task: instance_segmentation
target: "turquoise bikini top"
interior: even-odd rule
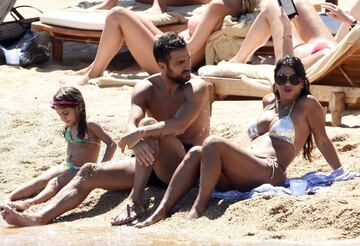
[[[295,102],[292,105],[290,110],[288,114],[284,117],[280,118],[271,125],[269,131],[269,136],[286,142],[294,146],[295,140],[295,128],[292,120],[290,115],[293,109]],[[259,136],[260,135],[257,128],[257,124],[256,122],[252,124],[251,124],[248,130],[248,134],[251,139],[253,139]]]
[[[77,136],[74,138],[72,137],[71,132],[69,127],[68,126],[65,132],[65,139],[68,144],[71,143],[82,143],[91,144],[95,144],[99,146],[100,146],[100,144],[96,142],[90,140],[87,134],[86,134],[84,138],[79,138],[81,137]]]

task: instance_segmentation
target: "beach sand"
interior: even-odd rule
[[[54,224],[36,229],[5,229],[6,224],[2,221],[0,231],[0,244],[12,239],[15,244],[32,237],[36,233],[44,232],[43,237],[39,242],[54,242],[55,238],[64,239],[64,234],[45,234],[65,227],[74,232],[87,231],[86,237],[95,240],[97,233],[101,234],[109,244],[121,244],[122,237],[139,238],[145,234],[154,241],[143,240],[141,244],[165,245],[170,243],[175,244],[237,244],[246,242],[263,245],[298,244],[314,244],[327,242],[357,244],[360,236],[360,178],[349,181],[334,183],[328,193],[300,196],[263,195],[247,200],[212,200],[203,217],[194,221],[187,221],[185,217],[191,206],[197,192],[195,188],[181,200],[172,216],[153,226],[139,230],[130,226],[110,227],[110,220],[119,210],[130,191],[114,192],[96,190],[77,208],[56,219]],[[52,61],[40,67],[25,69],[9,66],[0,66],[0,162],[0,200],[4,200],[5,194],[52,166],[62,162],[65,156],[66,145],[62,135],[63,124],[55,112],[50,107],[49,102],[63,81],[72,81],[78,77],[67,75],[68,71],[86,66],[93,60],[97,47],[93,45],[68,42],[65,46],[64,62],[60,63]],[[106,88],[100,89],[95,86],[85,86],[80,89],[84,96],[89,117],[99,122],[118,140],[125,131],[130,102],[131,87]],[[211,134],[222,136],[244,148],[250,143],[246,131],[248,125],[261,112],[262,106],[260,101],[225,101],[213,103],[211,122]],[[330,115],[326,114],[327,124],[326,130],[336,149],[343,165],[352,171],[360,172],[360,111],[345,111],[341,127],[330,127]],[[322,171],[330,174],[331,170],[319,150],[313,151],[314,161],[310,163],[298,156],[287,171],[288,177],[299,177],[311,171]],[[156,188],[149,188],[144,198],[149,205],[149,210],[138,221],[142,221],[154,211],[161,199],[164,191]],[[31,4],[45,10],[52,8],[61,8],[72,4],[77,1],[24,1],[17,4]],[[123,154],[118,150],[114,159],[119,160],[130,155],[129,150]],[[121,59],[115,59],[112,68],[123,62]],[[30,209],[29,211],[36,211],[42,208],[45,204]],[[88,244],[93,241],[89,240],[82,244]]]

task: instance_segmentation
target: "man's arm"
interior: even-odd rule
[[[193,78],[194,82],[190,83],[192,85],[185,89],[186,99],[177,112],[174,118],[163,121],[157,123],[152,125],[140,127],[136,130],[140,132],[143,138],[157,138],[165,136],[174,136],[179,135],[184,133],[187,129],[197,118],[202,108],[204,103],[208,100],[208,91],[207,86],[205,82],[198,78]]]
[[[127,128],[127,132],[130,132],[135,131],[140,121],[145,117],[146,113],[146,92],[145,92],[149,85],[146,81],[139,83],[135,86],[131,96],[131,107],[129,115]]]
[[[208,100],[208,92],[207,87],[205,82],[199,79],[192,78],[191,85],[187,85],[187,88],[185,88],[185,94],[186,98],[185,102],[181,105],[176,114],[174,118],[159,122],[151,125],[143,126],[137,128],[133,131],[129,133],[120,140],[119,146],[123,152],[126,145],[131,149],[143,138],[157,138],[165,136],[175,136],[184,133],[191,124],[198,116],[200,112],[199,109],[203,108],[203,104]]]

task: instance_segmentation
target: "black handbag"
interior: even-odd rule
[[[10,21],[1,23],[0,26],[0,45],[4,46],[5,47],[11,46],[18,42],[27,32],[31,30],[31,23],[35,21],[39,21],[39,17],[29,18],[25,18],[19,13],[17,9],[20,8],[25,7],[29,7],[37,10],[41,13],[43,12],[42,11],[34,7],[26,5],[22,5],[14,8],[10,11],[11,16],[15,19],[14,21]]]

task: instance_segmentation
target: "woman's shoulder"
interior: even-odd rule
[[[312,95],[306,95],[301,97],[300,97],[298,101],[299,106],[301,106],[308,110],[313,111],[315,111],[321,109],[322,111],[322,107],[319,101]]]

